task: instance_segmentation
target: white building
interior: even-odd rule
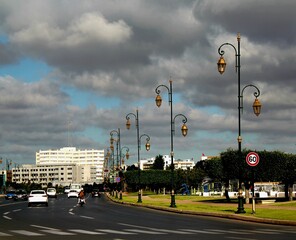
[[[23,183],[34,182],[46,186],[49,182],[55,185],[60,185],[65,186],[74,183],[85,184],[102,183],[103,181],[104,150],[78,150],[74,147],[66,147],[56,150],[41,150],[36,153],[36,165],[28,164],[21,167],[12,168],[12,182]]]
[[[191,169],[195,166],[193,159],[179,160],[181,159],[176,160],[173,158],[174,165],[175,169],[180,169],[187,170],[188,168]],[[140,169],[143,170],[147,170],[151,168],[155,160],[155,158],[152,158],[148,159],[140,160]],[[171,164],[171,158],[169,155],[165,155],[163,156],[164,162],[164,169],[167,169]]]
[[[56,150],[41,150],[38,152],[36,152],[36,165],[43,165],[66,164],[75,164],[79,166],[96,166],[96,178],[95,182],[99,183],[103,183],[103,176],[104,154],[104,150],[94,150],[96,149],[88,150],[80,150],[73,147],[66,147]]]

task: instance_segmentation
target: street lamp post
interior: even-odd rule
[[[233,44],[229,43],[224,43],[218,48],[218,52],[220,56],[220,59],[219,59],[217,64],[218,68],[218,70],[222,75],[225,71],[226,66],[226,62],[223,57],[223,56],[225,52],[222,49],[223,46],[230,46],[234,49],[235,53],[236,66],[235,64],[235,66],[238,78],[238,139],[237,137],[238,145],[238,156],[240,160],[241,158],[242,139],[241,134],[241,115],[243,108],[243,94],[244,90],[248,87],[252,87],[256,89],[255,93],[254,91],[255,100],[253,104],[253,110],[255,115],[258,117],[261,111],[261,104],[258,98],[260,95],[260,90],[255,85],[251,84],[248,85],[244,87],[241,92],[240,75],[240,67],[241,69],[240,58],[241,54],[240,53],[240,35],[238,32],[237,37],[237,49]],[[242,189],[241,182],[241,178],[239,180],[238,203],[238,209],[236,213],[245,213],[243,203]]]
[[[122,164],[124,164],[124,158],[125,156],[127,160],[129,157],[129,148],[124,146],[124,148],[123,146],[120,150],[120,156],[122,156],[122,158],[120,160],[120,167],[119,171],[120,183],[120,193],[119,197],[120,195],[119,199],[122,200],[122,196],[123,184],[123,179]],[[124,155],[122,155],[122,150],[125,149],[126,149],[126,154]]]
[[[173,119],[173,97],[172,80],[170,80],[169,83],[169,87],[165,85],[159,85],[155,90],[155,91],[157,95],[155,100],[158,107],[160,107],[162,102],[162,99],[160,95],[161,91],[158,89],[161,87],[167,88],[168,92],[169,101],[170,109],[170,115],[171,135],[171,150],[170,154],[171,158],[171,202],[170,207],[176,207],[175,201],[174,184],[174,160],[173,162],[174,155],[174,151],[173,138],[175,130],[174,128],[175,124],[175,119],[179,116],[183,118],[182,123],[183,121],[183,124],[181,128],[182,135],[185,137],[187,135],[188,129],[186,125],[187,119],[183,114],[177,114]]]
[[[146,134],[142,134],[140,137],[139,128],[140,128],[139,123],[139,119],[138,108],[136,111],[136,114],[132,113],[127,114],[126,117],[126,121],[127,119],[126,125],[127,129],[130,129],[131,124],[130,121],[130,116],[134,116],[135,118],[136,123],[137,135],[138,157],[138,201],[136,202],[141,203],[142,203],[141,179],[140,160],[140,153],[141,141],[141,137],[146,136],[146,142],[145,147],[146,145],[146,150],[149,151],[150,149],[150,137]]]
[[[121,159],[121,152],[120,154],[119,149],[121,149],[120,136],[120,128],[117,129],[119,130],[112,130],[110,133],[110,147],[113,151],[114,147],[113,144],[115,140],[116,142],[116,167],[114,170],[114,150],[113,153],[113,185],[114,183],[114,172],[115,174],[118,170],[120,166],[119,165],[119,159]],[[113,135],[115,132],[117,136],[117,139],[115,139],[114,140]],[[116,189],[116,198],[118,198],[118,189]]]

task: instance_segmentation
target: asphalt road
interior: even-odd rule
[[[259,224],[227,219],[208,217],[190,216],[182,214],[169,213],[165,212],[113,203],[109,201],[103,196],[100,198],[88,198],[86,203],[83,207],[77,206],[77,199],[67,199],[66,195],[59,195],[57,199],[50,199],[48,207],[40,205],[28,207],[26,202],[20,202],[8,201],[3,198],[0,199],[0,239],[28,239],[32,240],[45,239],[57,239],[70,240],[85,238],[89,239],[120,240],[139,239],[144,240],[159,239],[164,240],[168,239],[172,240],[179,239],[199,239],[203,240],[222,239],[253,240],[283,240],[296,239],[296,227]]]

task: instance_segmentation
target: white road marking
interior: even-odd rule
[[[23,210],[21,209],[17,209],[13,210],[13,212],[17,212]]]
[[[88,219],[95,219],[93,217],[85,216],[81,215],[80,217]]]
[[[91,231],[90,231],[79,229],[67,229],[72,232],[85,234],[94,235],[102,235],[106,233],[97,232]]]
[[[12,236],[12,235],[1,232],[0,231],[0,236]]]
[[[194,233],[210,234],[214,234],[218,235],[219,234],[224,234],[220,232],[214,232],[202,230],[190,229],[179,229],[182,231],[186,231]]]
[[[43,229],[50,230],[59,230],[57,229],[44,226],[36,225],[32,225],[30,226]]]
[[[167,233],[182,234],[192,234],[194,233],[186,232],[182,232],[177,230],[161,229],[154,228],[142,226],[135,225],[122,223],[119,223],[119,225],[127,226],[130,227],[134,227],[142,229],[146,229],[151,231],[162,232]]]
[[[162,234],[166,234],[168,233],[161,232],[157,232],[145,230],[137,229],[124,229],[122,230],[132,232],[146,234],[158,235]]]
[[[137,233],[128,232],[124,232],[119,230],[103,229],[95,229],[96,231],[109,233],[113,234],[126,235],[133,235]]]
[[[25,230],[11,230],[11,232],[12,232],[23,235],[30,236],[44,236],[44,234],[40,234],[38,233]]]
[[[40,231],[56,235],[76,235],[74,233],[64,232],[60,230],[40,230]]]
[[[249,234],[255,234],[253,233],[258,234],[272,234],[270,235],[275,234],[281,234],[278,232],[268,231],[264,230],[266,231],[260,230],[250,230],[246,229],[242,230],[236,229],[236,231],[235,229],[236,233],[242,232],[239,234],[244,234],[242,233]]]
[[[10,220],[11,220],[13,219],[7,216],[3,216],[3,218]]]

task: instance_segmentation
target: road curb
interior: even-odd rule
[[[171,208],[156,206],[149,205],[141,203],[140,204],[136,203],[133,203],[125,202],[122,200],[113,199],[110,195],[111,194],[106,194],[109,200],[110,200],[115,203],[127,205],[137,207],[142,207],[157,210],[164,211],[181,214],[186,214],[202,216],[213,217],[225,218],[230,219],[234,219],[244,221],[259,223],[272,224],[277,225],[296,226],[296,221],[282,220],[269,219],[265,219],[248,216],[241,215],[237,214],[224,214],[205,212],[199,212],[184,210],[177,209],[175,208]]]

